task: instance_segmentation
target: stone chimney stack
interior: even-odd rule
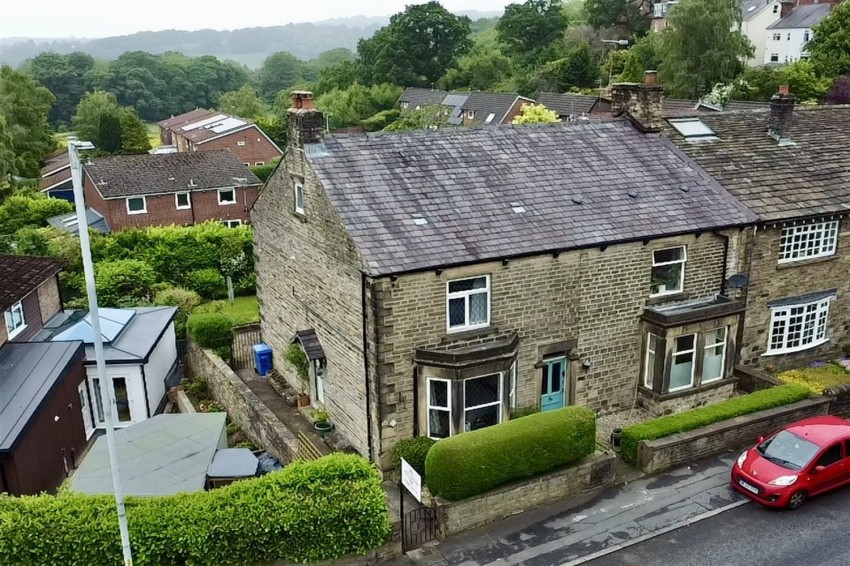
[[[293,91],[291,98],[291,106],[287,112],[288,138],[288,146],[302,148],[306,145],[319,143],[323,140],[324,122],[323,114],[314,106],[313,92],[305,91]]]
[[[637,129],[645,133],[655,133],[661,131],[662,121],[662,109],[663,87],[658,84],[657,71],[649,70],[645,72],[643,84],[635,83],[614,83],[611,88],[611,107],[613,116],[617,117],[625,114]]]
[[[795,99],[794,95],[789,93],[789,89],[787,85],[783,85],[779,87],[779,92],[773,95],[770,104],[770,112],[768,133],[782,145],[791,143],[789,137],[795,105]]]

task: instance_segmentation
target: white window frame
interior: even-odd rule
[[[509,372],[510,382],[509,402],[509,406],[512,411],[516,409],[517,403],[517,362],[518,361],[514,360],[511,365]]]
[[[652,250],[652,268],[670,265],[681,264],[681,268],[679,284],[678,288],[674,289],[666,289],[662,292],[654,293],[650,292],[650,298],[682,293],[684,290],[685,275],[687,260],[687,246],[671,246],[671,247]],[[654,254],[673,249],[682,249],[682,258],[674,261],[660,262],[656,262]],[[650,281],[650,289],[652,285]]]
[[[453,333],[489,327],[491,319],[491,297],[490,274],[482,275],[451,280],[446,282],[446,325],[448,333]],[[479,294],[486,293],[487,297],[487,314],[486,319],[483,323],[469,324],[470,302],[469,297],[473,294]],[[465,322],[463,325],[451,326],[450,305],[452,299],[457,299],[463,297],[465,306]],[[485,287],[466,291],[450,292],[450,284],[461,281],[478,279],[485,278]]]
[[[237,141],[237,145],[238,147],[242,147],[246,145],[246,141],[242,140],[243,141]]]
[[[231,228],[238,227],[242,225],[242,220],[240,219],[227,219],[229,220],[224,220],[220,221],[221,223],[222,224],[229,228]]]
[[[408,109],[409,105],[409,102],[407,101],[402,101],[400,104],[401,108],[404,109]]]
[[[467,110],[467,118],[470,119],[474,119],[475,117],[475,111],[473,110]]]
[[[463,414],[464,432],[468,432],[466,427],[467,419],[467,412],[475,410],[495,406],[497,407],[497,422],[494,424],[501,424],[502,420],[503,388],[503,372],[496,372],[463,379]],[[490,377],[495,375],[497,379],[497,399],[495,401],[473,406],[467,406],[466,391],[466,386],[467,382],[479,379]]]
[[[427,408],[426,420],[427,432],[429,438],[439,439],[443,437],[436,437],[432,436],[430,414],[432,410],[440,411],[448,413],[449,417],[449,437],[453,436],[452,403],[452,384],[451,380],[441,378],[427,377],[426,382]],[[431,389],[430,385],[432,381],[441,382],[446,384],[447,397],[446,406],[437,406],[432,404],[431,395]]]
[[[235,187],[233,188],[228,188],[218,189],[217,193],[218,195],[218,204],[221,206],[232,205],[237,203],[237,191]],[[233,201],[226,201],[222,200],[222,192],[228,192],[228,191],[232,192],[233,196]]]
[[[296,213],[301,214],[305,214],[305,201],[304,188],[303,183],[295,182],[293,187],[294,193],[294,208]]]
[[[127,212],[129,215],[142,214],[147,214],[146,200],[146,196],[134,196],[132,197],[126,197],[125,201],[126,203]],[[137,200],[141,199],[143,207],[141,210],[134,211],[130,209],[130,200]]]
[[[773,36],[773,41],[780,41],[781,39],[781,34],[779,33],[774,33]]]
[[[251,167],[251,163],[249,162],[243,162],[243,164],[247,167]]]
[[[829,311],[833,296],[813,301],[771,308],[771,315],[767,346],[765,355],[775,355],[801,351],[816,347],[829,341],[828,331]],[[799,325],[799,344],[794,346],[788,346],[791,325]],[[780,328],[782,336],[779,346],[774,346],[774,338]],[[806,331],[810,331],[810,337],[807,342]],[[802,312],[791,312],[796,309],[802,309]]]
[[[839,221],[835,220],[816,223],[791,226],[784,227],[781,232],[780,240],[779,263],[784,264],[824,257],[834,256],[836,252],[839,228]],[[799,247],[794,250],[794,237],[799,237],[800,241],[796,242]],[[803,240],[806,236],[810,236],[810,240]],[[805,247],[799,244],[813,244]]]
[[[5,311],[4,315],[7,332],[7,338],[10,340],[22,333],[27,327],[26,319],[22,303],[22,301],[17,301],[12,307]],[[14,326],[14,313],[19,312],[21,322],[18,326]]]
[[[184,192],[179,192],[175,193],[175,205],[177,210],[184,210],[192,208],[191,197],[191,193],[187,191],[182,191]],[[187,204],[181,206],[179,200],[179,195],[186,195],[187,200]]]
[[[692,358],[689,384],[676,387],[668,387],[668,392],[672,393],[673,392],[686,390],[694,387],[694,380],[696,364],[696,356],[698,336],[697,334],[684,334],[671,338],[673,341],[673,348],[670,366],[670,373],[671,379],[673,370],[676,364],[676,357],[685,354],[691,354]],[[676,342],[679,338],[683,338],[689,336],[693,336],[693,345],[691,349],[679,351],[675,349],[677,347]]]
[[[657,341],[661,341],[661,337],[648,331],[647,336],[646,351],[644,363],[644,371],[643,386],[648,389],[653,389],[654,373],[658,351],[652,348],[653,342],[653,337]],[[650,367],[650,354],[652,354],[654,363]]]
[[[721,380],[725,377],[725,368],[727,348],[729,333],[729,327],[725,326],[703,332],[703,357],[701,383],[709,383]],[[710,350],[716,350],[721,348],[720,376],[705,378],[705,353]],[[708,344],[704,337],[714,334],[721,330],[724,332],[723,343]]]
[[[263,161],[256,161],[254,165],[255,166],[260,166],[265,165],[265,162]]]

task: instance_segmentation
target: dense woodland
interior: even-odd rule
[[[111,60],[100,60],[82,53],[41,53],[15,68],[3,67],[0,89],[0,174],[6,182],[36,177],[40,161],[54,148],[53,131],[73,130],[94,141],[102,153],[131,153],[149,149],[141,121],[152,122],[199,107],[214,108],[256,120],[277,142],[285,143],[282,122],[292,88],[312,90],[332,129],[360,125],[369,130],[421,127],[425,116],[400,116],[395,102],[404,87],[413,86],[460,90],[493,90],[533,96],[539,91],[592,91],[612,80],[639,81],[645,69],[657,69],[668,96],[688,99],[706,98],[721,105],[728,100],[767,100],[784,83],[803,102],[850,103],[850,3],[841,4],[820,24],[810,45],[811,59],[783,66],[748,68],[741,62],[753,53],[753,45],[735,29],[741,18],[738,0],[683,0],[671,12],[667,31],[648,34],[651,0],[531,0],[508,5],[502,17],[475,20],[448,12],[436,1],[407,7],[369,37],[358,40],[355,51],[340,47],[327,50],[307,61],[286,52],[272,53],[256,71],[209,55],[194,57],[172,52],[155,55],[142,51],[128,51]],[[625,48],[610,40],[627,40]]]

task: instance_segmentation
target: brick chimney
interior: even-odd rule
[[[660,131],[662,124],[662,109],[663,87],[658,84],[657,71],[649,70],[645,72],[643,84],[635,83],[614,83],[611,88],[611,107],[613,116],[617,117],[624,114],[637,129],[645,133],[655,133]]]
[[[323,114],[314,106],[313,92],[305,91],[293,91],[291,97],[291,106],[287,112],[288,138],[288,146],[302,148],[306,145],[319,143],[323,140],[324,122]]]
[[[784,18],[790,15],[795,5],[794,0],[780,0],[780,19]]]
[[[795,96],[789,93],[789,89],[787,85],[781,85],[778,93],[774,94],[770,102],[770,112],[768,132],[770,136],[777,140],[780,145],[787,145],[792,143],[789,138],[795,103]]]

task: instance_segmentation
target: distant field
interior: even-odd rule
[[[73,132],[64,132],[62,133],[54,133],[53,137],[57,142],[58,146],[61,148],[67,148],[67,139],[69,135],[73,135]]]
[[[159,129],[158,125],[155,123],[144,123],[148,133],[148,138],[152,148],[156,147],[161,144]],[[73,132],[66,132],[58,133],[59,132],[53,134],[53,136],[60,148],[67,148],[67,137],[76,134]]]

